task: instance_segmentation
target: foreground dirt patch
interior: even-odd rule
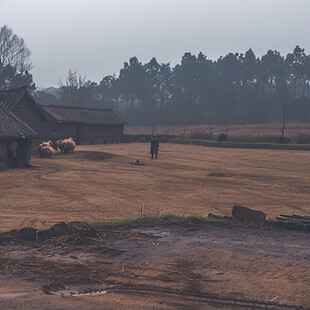
[[[67,225],[63,223],[55,226],[51,230],[39,233],[31,229],[10,232],[0,235],[0,304],[6,309],[118,309],[122,308],[133,309],[192,309],[305,309],[310,305],[309,234],[297,232],[234,227],[212,223],[206,224],[193,223],[150,225],[93,228],[84,223],[79,222]]]
[[[90,222],[118,220],[146,215],[157,216],[161,214],[194,215],[207,216],[210,212],[230,215],[233,204],[243,205],[265,212],[271,219],[282,213],[293,214],[310,214],[310,177],[309,152],[297,151],[263,150],[229,149],[210,148],[199,146],[186,145],[160,144],[159,160],[149,160],[149,144],[133,143],[127,144],[80,146],[74,154],[58,154],[50,159],[34,157],[31,162],[34,168],[21,170],[8,170],[0,173],[0,214],[1,224],[0,231],[6,231],[14,228],[31,227],[45,229],[61,221],[74,221],[81,220]],[[137,160],[143,162],[146,166],[130,165]]]

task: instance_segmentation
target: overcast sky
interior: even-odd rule
[[[69,68],[76,69],[78,73],[93,81],[100,81],[104,75],[118,73],[124,62],[136,55],[141,62],[148,62],[154,55],[159,62],[169,62],[173,65],[181,61],[181,56],[186,52],[197,53],[201,51],[211,59],[215,59],[230,52],[244,52],[251,47],[259,57],[269,49],[276,49],[285,55],[299,45],[306,49],[306,53],[310,55],[310,0],[111,0],[0,0],[0,26],[7,24],[18,35],[24,38],[32,54],[31,58],[34,66],[32,72],[38,86],[57,86],[60,77],[63,81]]]

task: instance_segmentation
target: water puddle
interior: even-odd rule
[[[106,294],[108,291],[112,286],[111,285],[103,284],[74,284],[70,285],[54,284],[49,284],[51,285],[46,285],[42,288],[45,293],[51,295],[57,295],[65,297],[66,296],[76,296],[95,295],[99,295]]]
[[[142,234],[145,234],[150,236],[154,238],[161,238],[166,237],[170,234],[166,231],[165,231],[154,229],[146,229],[144,230],[135,230],[138,232]]]

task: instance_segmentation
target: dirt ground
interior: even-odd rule
[[[31,227],[39,229],[46,229],[61,221],[71,222],[79,220],[91,222],[118,220],[146,215],[156,216],[161,214],[194,215],[207,216],[210,212],[231,215],[232,205],[239,204],[264,211],[269,219],[284,213],[310,214],[310,152],[301,151],[229,149],[187,145],[160,144],[159,160],[150,160],[149,155],[149,144],[134,143],[126,144],[79,146],[74,154],[58,154],[50,159],[41,158],[34,156],[31,162],[34,168],[19,170],[9,170],[0,172],[0,216],[1,222],[0,231],[7,231],[14,228]],[[137,166],[129,164],[137,159],[143,162],[146,166]]]
[[[48,231],[39,232],[29,229],[0,234],[0,309],[73,309],[90,310],[109,309],[309,309],[310,263],[309,234],[291,231],[236,227],[217,223],[202,224],[197,221],[179,224],[159,224],[155,226],[143,224],[128,226],[92,228],[81,222],[69,224],[58,224]]]
[[[34,227],[0,234],[0,309],[83,309],[95,310],[103,309],[309,309],[310,301],[310,250],[309,233],[272,229],[243,228],[225,224],[190,222],[179,224],[160,224],[156,225],[136,224],[132,226],[102,227],[94,228],[85,223],[133,218],[143,215],[157,215],[171,213],[181,215],[207,215],[211,212],[230,216],[233,204],[241,204],[264,211],[271,218],[283,213],[309,214],[309,197],[310,178],[309,152],[269,150],[222,149],[185,145],[161,144],[158,161],[149,159],[149,144],[134,143],[113,145],[80,146],[73,155],[58,154],[50,159],[33,158],[29,169],[4,171],[0,173],[0,228],[2,232],[25,227]],[[137,160],[143,161],[144,166],[130,165]],[[80,221],[70,224],[55,224],[63,221],[67,222]],[[48,230],[38,232],[32,228]]]

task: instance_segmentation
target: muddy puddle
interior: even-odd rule
[[[99,295],[106,294],[113,286],[105,284],[92,284],[88,283],[80,284],[73,283],[69,284],[56,284],[44,285],[42,288],[43,292],[50,295],[69,296],[80,296],[95,295]]]

